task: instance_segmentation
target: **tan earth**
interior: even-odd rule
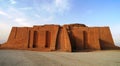
[[[18,50],[0,50],[0,66],[120,66],[120,50],[116,50],[102,51],[86,52],[75,52],[71,53],[67,52],[40,52],[34,51]]]

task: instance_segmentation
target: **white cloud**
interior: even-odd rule
[[[14,0],[9,0],[11,4],[15,4],[18,3]]]
[[[119,30],[116,29],[120,29],[119,24],[112,24],[111,26],[110,24],[110,28],[113,38],[113,39],[115,43],[115,45],[120,46],[120,34]]]
[[[28,20],[27,15],[23,14],[25,13],[21,11],[16,9],[17,8],[11,7],[10,9],[9,7],[5,13],[3,10],[0,10],[0,15],[5,16],[7,16],[2,18],[4,19],[0,19],[0,21],[3,21],[1,22],[0,23],[0,31],[1,29],[0,36],[0,43],[2,43],[6,41],[7,41],[9,35],[11,30],[12,26],[31,26],[30,21],[32,20]],[[6,17],[10,17],[11,18],[6,18]]]
[[[43,23],[41,24],[45,23],[49,23],[47,24],[54,23],[58,23],[54,20],[56,20],[56,16],[59,15],[64,15],[64,13],[69,11],[71,6],[70,7],[71,3],[70,5],[70,0],[44,0],[36,1],[38,0],[33,0],[33,4],[34,8],[32,9],[35,9],[36,13],[36,14],[33,15],[37,18],[40,18],[38,20],[40,24]]]
[[[19,9],[23,10],[31,10],[33,8],[31,7],[23,7]]]
[[[34,21],[38,23],[33,23],[36,24],[56,24],[58,23],[53,20],[55,20],[54,16],[43,17],[39,15],[35,14],[34,16],[39,20]]]
[[[113,38],[115,43],[115,45],[120,46],[120,34],[113,34]]]
[[[9,15],[13,17],[13,18],[17,18],[21,17],[25,18],[25,16],[26,16],[24,12],[21,11],[16,8],[12,7],[11,7],[7,9],[9,10],[8,11]]]
[[[22,22],[26,20],[21,18],[20,18],[16,18],[15,21],[18,22]]]
[[[59,10],[58,11],[62,12],[60,11],[68,10],[70,8],[70,4],[68,0],[55,0],[54,3],[55,7]]]
[[[26,7],[17,8],[13,6],[11,6],[7,9],[3,11],[1,9],[0,11],[0,15],[8,17],[11,17],[8,19],[7,17],[4,21],[4,19],[1,20],[5,23],[0,23],[0,30],[3,32],[0,32],[0,42],[1,40],[1,39],[6,40],[7,40],[10,30],[12,26],[31,26],[37,24],[51,24],[55,23],[53,24],[58,23],[54,21],[55,17],[56,17],[56,13],[62,14],[66,11],[69,10],[70,6],[69,5],[69,1],[67,0],[48,0],[51,2],[47,2],[47,0],[43,0],[44,3],[40,3],[42,2],[37,0],[32,0],[34,1],[33,7],[26,6]],[[16,0],[10,0],[8,1],[12,4],[17,4]],[[26,11],[23,10],[31,10],[33,12],[34,12],[36,13],[30,13],[31,12],[29,11],[27,14]],[[34,15],[33,16],[32,20],[29,15],[30,14],[29,13],[31,14],[30,15]]]
[[[0,11],[0,15],[7,16],[5,17],[11,18],[10,15],[9,15],[5,12],[1,10]]]
[[[5,12],[1,11],[0,12],[1,15],[5,15],[6,17],[7,14]]]
[[[11,13],[8,15],[12,16],[11,21],[11,22],[16,23],[16,26],[31,26],[30,21],[31,23],[31,19],[27,17],[29,16],[27,15],[25,15],[27,14],[23,11],[17,9],[13,7],[12,7],[8,9],[10,11],[7,13]],[[29,19],[29,20],[28,21],[28,19]]]
[[[34,0],[34,4],[33,4],[35,8],[36,6],[36,10],[41,11],[41,10],[44,11],[48,11],[46,12],[54,14],[57,13],[61,13],[61,14],[70,9],[70,2],[69,1],[71,0],[50,0],[50,2],[48,1],[38,2],[37,4],[37,0]]]
[[[41,21],[45,23],[52,23],[52,22],[54,18],[53,16],[49,16],[49,17],[42,19]]]
[[[7,41],[7,39],[9,35],[11,29],[10,25],[4,22],[2,23],[1,21],[0,26],[0,31],[1,29],[0,34],[0,43],[5,43],[3,42]]]
[[[15,18],[17,19],[13,20],[21,26],[31,26],[30,22],[29,24],[28,21],[24,18]]]
[[[41,18],[41,16],[37,14],[33,15],[38,18]]]

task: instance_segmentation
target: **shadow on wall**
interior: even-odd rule
[[[71,43],[72,51],[74,52],[78,50],[82,50],[86,48],[85,47],[84,45],[86,44],[83,44],[83,40],[80,39],[76,37],[75,39],[71,39]],[[79,44],[77,41],[75,40],[79,40]]]
[[[71,24],[69,25],[62,25],[64,26],[56,25],[45,25],[41,26],[25,27],[13,27],[10,34],[8,41],[2,45],[1,46],[0,48],[3,49],[11,48],[12,49],[20,49],[42,51],[63,51],[65,52],[78,51],[95,50],[116,49],[116,46],[114,44],[109,27],[86,27],[85,25],[81,24]]]
[[[101,39],[99,39],[101,48],[102,50],[111,49],[116,49],[115,45],[109,42],[105,41]]]

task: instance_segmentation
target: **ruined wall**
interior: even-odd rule
[[[0,48],[23,49],[31,50],[42,51],[64,51],[69,52],[73,51],[88,50],[97,50],[112,49],[116,48],[113,41],[111,33],[109,27],[89,27],[83,24],[70,24],[62,26],[58,25],[42,25],[30,27],[13,27],[11,31],[10,35],[7,42],[4,44],[2,44]]]
[[[99,41],[99,29],[95,27],[83,27],[79,26],[81,27],[78,26],[77,27],[73,27],[71,28],[72,34],[70,35],[72,35],[71,39],[73,40],[71,40],[75,47],[74,49],[77,50],[92,49],[90,50],[100,50],[101,49]]]
[[[100,41],[101,49],[111,49],[116,48],[114,44],[113,40],[109,27],[103,27],[99,28],[100,30],[99,29],[100,33]]]
[[[58,32],[59,28],[59,26],[57,25],[46,25],[38,28],[40,29],[38,30],[43,30],[47,32],[46,35],[46,48],[50,48],[51,50],[55,50],[56,42]]]
[[[17,44],[14,46],[21,48],[27,48],[28,46],[29,33],[29,31],[27,27],[20,27],[22,28],[17,28],[16,34],[15,38],[16,42],[13,41],[14,44]]]
[[[72,40],[74,43],[72,44],[75,44],[75,50],[83,50],[84,48],[84,37],[83,33],[84,35],[83,31],[80,31],[82,30],[75,28],[77,29],[71,30],[72,32],[72,37],[73,35]]]
[[[99,41],[99,29],[97,28],[92,27],[94,28],[89,28],[87,32],[88,32],[88,38],[87,43],[88,41],[87,45],[87,49],[100,50],[101,49]]]
[[[67,27],[63,27],[63,35],[64,39],[63,37],[64,41],[64,45],[63,43],[64,47],[63,51],[66,51],[71,52],[72,51],[71,48],[71,44],[68,32],[66,28]]]
[[[13,48],[17,48],[15,49],[20,48],[27,48],[28,46],[29,32],[28,28],[26,27],[22,27],[16,28],[18,27],[13,27],[10,34],[8,41],[7,40],[6,44],[2,45],[2,47]]]
[[[10,42],[14,39],[15,39],[16,34],[17,30],[17,27],[13,27],[9,36],[8,41],[9,42]]]
[[[34,35],[34,30],[30,30],[29,33],[29,41],[28,48],[33,48]]]
[[[80,29],[78,30],[83,32],[83,42],[84,46],[83,49],[88,49],[89,45],[88,47],[88,39],[89,41],[88,36],[88,29],[90,28],[86,27],[77,27],[77,29]],[[74,28],[71,29],[76,30],[75,26]]]
[[[30,30],[30,48],[49,48],[51,50],[55,50],[56,41],[59,27],[58,25],[46,25],[44,26],[34,26],[32,30]]]
[[[63,27],[60,27],[58,33],[56,46],[56,50],[60,50],[62,48],[62,44],[64,44],[64,42],[63,35],[64,37],[63,32]]]
[[[45,48],[46,42],[46,33],[48,32],[44,31],[34,31],[34,35],[33,44],[33,48]]]
[[[60,27],[59,30],[57,40],[56,46],[56,50],[63,51],[67,51],[71,52],[71,45],[68,33],[65,27]]]

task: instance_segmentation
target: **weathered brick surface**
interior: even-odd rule
[[[17,31],[17,27],[13,27],[9,36],[8,41],[9,42],[14,39],[15,39],[16,33]]]
[[[35,41],[37,42],[33,42],[36,44],[34,44],[34,48],[45,48],[47,36],[46,38],[46,31],[37,31],[37,36],[35,33],[34,37],[37,39]]]
[[[61,48],[65,48],[63,47],[62,47],[64,43],[64,39],[62,38],[64,38],[63,33],[63,28],[61,27],[60,26],[57,38],[56,49],[56,50],[60,50]]]
[[[88,31],[88,38],[87,43],[88,41],[87,45],[87,49],[93,49],[97,50],[101,49],[99,41],[99,29],[97,28],[89,28]]]
[[[109,49],[113,49],[117,47],[114,44],[111,33],[109,27],[89,27],[83,24],[68,24],[63,26],[55,25],[42,25],[30,27],[13,27],[11,31],[10,35],[7,42],[3,44],[2,44],[0,48],[7,49],[22,49],[27,50],[44,51],[64,51],[69,52],[73,51],[88,50],[94,50]]]
[[[28,47],[29,33],[28,28],[23,27],[17,28],[18,27],[13,27],[10,35],[8,41],[1,47],[14,48],[27,48]]]
[[[28,48],[33,48],[34,35],[34,30],[30,30],[29,33],[29,41]]]
[[[65,41],[64,42],[62,45],[64,46],[61,47],[65,47],[63,49],[63,51],[65,51],[71,52],[72,51],[71,48],[71,44],[68,32],[66,28],[64,26],[63,28],[63,37],[65,38],[61,38]]]
[[[75,42],[72,44],[75,44],[75,50],[83,50],[84,48],[84,37],[83,33],[84,35],[83,31],[80,31],[82,30],[75,28],[77,29],[72,30],[72,34],[73,38],[72,36],[73,39],[71,39]]]
[[[99,28],[100,30],[100,44],[102,49],[111,49],[116,48],[114,44],[113,40],[109,27],[103,27]]]

